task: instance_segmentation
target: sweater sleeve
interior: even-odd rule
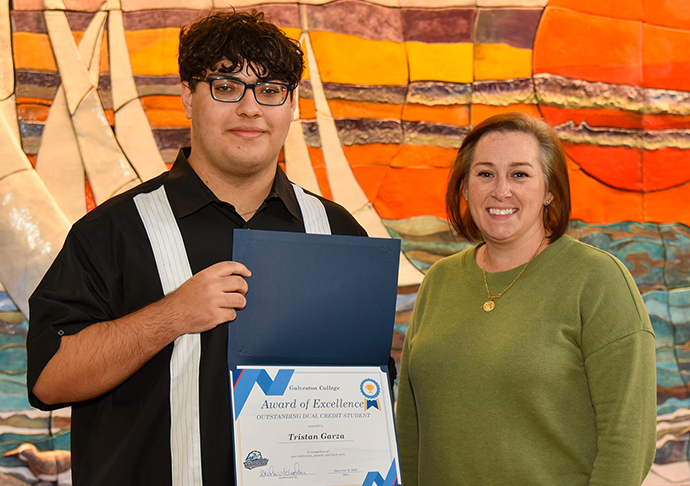
[[[418,476],[419,441],[418,418],[414,394],[409,375],[409,368],[411,332],[412,324],[411,324],[403,346],[400,378],[398,388],[398,396],[396,408],[396,418],[403,483],[406,486],[417,486]]]
[[[423,317],[430,279],[436,269],[432,268],[424,278],[419,290],[412,315],[403,346],[396,409],[396,425],[398,437],[402,477],[404,486],[418,486],[419,461],[419,427],[416,398],[410,375],[410,363],[413,346],[414,338]]]
[[[615,484],[621,486],[639,486],[645,478],[653,462],[656,449],[656,381],[654,335],[646,330],[640,330],[605,346],[586,359],[585,364],[596,420],[598,449],[590,481],[591,486],[600,486]]]
[[[595,416],[597,435],[597,453],[589,485],[639,486],[645,478],[653,462],[656,449],[656,385],[655,338],[644,303],[631,275],[620,261],[608,255],[591,273],[592,278],[583,293],[581,302],[582,322],[582,350],[586,375]]]

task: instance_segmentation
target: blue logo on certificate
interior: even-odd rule
[[[253,469],[257,467],[264,466],[268,463],[268,459],[262,457],[261,452],[254,450],[249,453],[246,459],[242,464],[248,469]]]
[[[379,383],[373,379],[367,378],[361,382],[360,389],[365,398],[365,404],[364,409],[365,411],[371,408],[381,409],[380,404],[378,398],[381,389]]]

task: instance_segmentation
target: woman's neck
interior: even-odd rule
[[[543,233],[536,238],[531,238],[527,241],[517,246],[505,246],[495,244],[488,240],[479,250],[476,256],[477,264],[488,272],[500,272],[507,271],[525,264],[530,261],[546,248],[550,243]]]

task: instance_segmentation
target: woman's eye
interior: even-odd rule
[[[483,171],[476,174],[480,177],[485,178],[491,177],[493,175],[489,172]]]
[[[513,176],[517,178],[526,178],[530,176],[525,172],[515,172]]]

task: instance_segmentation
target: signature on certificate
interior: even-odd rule
[[[285,478],[301,476],[308,475],[308,473],[302,471],[298,462],[296,462],[292,469],[286,468],[281,469],[283,470],[276,471],[273,466],[269,467],[268,470],[264,470],[260,471],[260,477],[278,477]]]

